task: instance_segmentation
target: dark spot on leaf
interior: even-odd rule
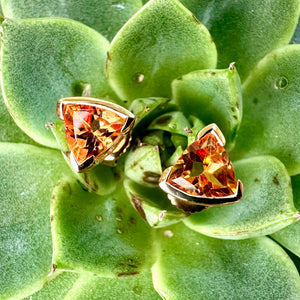
[[[149,183],[154,184],[158,184],[159,180],[161,175],[153,172],[147,171],[149,172],[144,172],[143,181]]]
[[[279,185],[279,181],[277,177],[278,176],[274,176],[273,178],[273,182],[275,185]]]
[[[145,109],[146,112],[149,111],[150,107],[147,105],[146,104]]]
[[[155,151],[159,151],[159,146],[157,145],[155,146],[154,146],[153,150]]]
[[[238,116],[234,115],[233,114],[233,118],[237,120],[238,118]]]
[[[81,181],[77,180],[77,183],[81,186],[82,190],[87,191],[88,193],[89,190],[88,189]]]
[[[256,183],[260,182],[261,181],[257,178],[255,178],[254,181]]]
[[[131,198],[131,202],[132,204],[140,215],[145,221],[147,221],[145,213],[143,208],[142,207],[142,203],[143,203],[142,199],[138,196],[131,193],[130,194]]]
[[[134,226],[137,222],[137,221],[134,217],[130,217],[129,221],[131,225],[132,223]]]
[[[199,24],[201,24],[200,20],[194,15],[193,14],[193,19]]]
[[[254,104],[257,104],[259,102],[258,98],[254,98],[253,101]]]
[[[211,76],[212,74],[213,76],[216,75],[216,72],[211,72]]]
[[[187,132],[188,134],[192,134],[193,132],[193,130],[187,127],[184,128],[185,132]]]
[[[139,274],[139,272],[135,272],[131,273],[120,273],[116,276],[120,277],[123,277],[134,276]]]
[[[52,222],[54,218],[53,215],[50,215],[50,221]]]
[[[168,122],[173,118],[171,117],[173,116],[167,115],[162,117],[158,119],[157,118],[156,124],[164,124]]]
[[[180,81],[184,79],[182,77],[178,77],[176,80]]]
[[[107,78],[108,76],[107,72],[108,64],[111,60],[110,54],[111,53],[107,52],[106,64],[105,65]]]

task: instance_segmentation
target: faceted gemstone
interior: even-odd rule
[[[201,139],[194,142],[186,149],[184,151],[172,169],[167,179],[167,183],[180,190],[193,196],[216,197],[225,197],[235,194],[237,187],[237,180],[236,180],[232,164],[227,153],[224,148],[219,142],[213,130],[202,137]]]
[[[90,157],[94,156],[95,160],[98,157],[113,145],[116,140],[120,135],[123,127],[126,122],[126,117],[124,118],[111,110],[96,106],[77,104],[65,104],[63,107],[63,114],[65,125],[65,132],[68,145],[78,163],[81,164]]]

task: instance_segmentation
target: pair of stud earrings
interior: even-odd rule
[[[159,184],[160,188],[167,193],[172,204],[185,211],[192,212],[199,211],[206,207],[228,204],[239,201],[242,197],[242,184],[240,180],[236,180],[232,164],[224,147],[225,143],[225,138],[216,124],[211,124],[202,129],[197,135],[196,140],[184,150],[174,166],[167,168],[161,176]],[[57,113],[60,119],[64,121],[66,139],[70,151],[69,156],[70,164],[76,172],[83,172],[99,163],[107,164],[113,166],[118,158],[129,146],[131,138],[131,132],[134,125],[135,116],[131,112],[120,106],[107,101],[94,98],[82,97],[61,98],[57,105]]]

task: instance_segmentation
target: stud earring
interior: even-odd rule
[[[185,149],[174,166],[166,169],[161,176],[159,185],[167,194],[173,205],[187,212],[194,212],[203,210],[206,207],[230,204],[238,201],[242,198],[243,186],[240,180],[236,180],[233,167],[228,155],[224,147],[225,143],[225,139],[222,133],[216,124],[210,124],[201,130],[198,134],[194,142]]]
[[[110,165],[115,165],[116,161],[121,154],[124,153],[129,146],[131,138],[131,131],[133,127],[135,117],[131,112],[120,106],[111,102],[99,99],[86,97],[71,97],[58,100],[57,107],[57,113],[60,119],[64,121],[66,140],[70,151],[69,156],[71,165],[76,172],[83,172],[99,163]]]

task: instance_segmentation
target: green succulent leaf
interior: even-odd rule
[[[140,184],[145,185],[152,186],[157,184],[162,172],[161,162],[159,152],[159,147],[150,145],[145,145],[138,147],[130,152],[126,158],[125,165],[125,176],[134,181]]]
[[[271,51],[288,43],[293,35],[299,17],[300,3],[298,0],[276,0],[268,1],[254,0],[250,1],[246,0],[227,1],[219,0],[214,1],[208,0],[181,0],[182,3],[188,7],[209,30],[216,44],[218,51],[218,68],[226,68],[231,62],[235,61],[241,77],[243,81],[258,62],[260,60]]]
[[[232,66],[231,68],[223,70],[203,70],[195,71],[185,75],[180,78],[176,79],[172,82],[172,90],[173,98],[185,115],[188,116],[192,113],[195,116],[202,120],[207,125],[211,123],[216,123],[222,131],[227,141],[227,147],[233,144],[237,131],[241,121],[242,113],[242,99],[240,78],[235,68]]]
[[[172,103],[170,103],[170,99],[166,98],[157,98],[144,98],[136,99],[132,102],[130,106],[130,110],[135,116],[135,127],[138,126],[142,131],[150,124],[153,119],[164,113],[168,111],[175,110],[176,106]]]
[[[32,19],[28,20],[5,20],[2,24],[3,37],[1,61],[1,65],[3,92],[9,110],[18,125],[34,140],[46,146],[57,147],[51,132],[45,129],[45,123],[56,121],[56,102],[61,97],[81,95],[84,87],[88,87],[91,96],[106,98],[114,95],[107,81],[105,74],[105,66],[106,54],[109,44],[107,40],[95,31],[82,24],[75,21],[64,19]]]
[[[167,231],[158,230],[157,237],[161,242],[159,249],[159,257],[152,269],[153,273],[154,286],[158,293],[165,299],[246,299],[266,299],[298,299],[300,294],[300,282],[299,275],[295,266],[283,249],[271,240],[265,237],[240,241],[227,241],[206,237],[190,230],[179,224],[172,227]]]
[[[35,144],[33,140],[28,137],[16,124],[10,115],[6,107],[1,92],[0,95],[0,142],[10,142],[31,144]]]
[[[155,188],[142,186],[130,180],[126,180],[124,183],[125,190],[129,199],[140,215],[151,227],[159,228],[164,227],[180,222],[186,215],[171,204],[165,193],[157,187]]]
[[[299,257],[300,257],[300,223],[298,220],[298,222],[287,227],[279,231],[275,232],[272,236],[274,239],[292,252]],[[300,210],[300,175],[299,175],[292,177],[292,183],[294,199],[295,205],[298,210]],[[300,214],[297,219],[300,220]]]
[[[200,130],[204,128],[205,126],[203,122],[194,116],[191,115],[188,119],[191,124],[192,124],[191,131],[188,132],[188,145],[189,145],[195,141],[196,137]]]
[[[291,224],[297,221],[299,214],[294,206],[292,191],[290,184],[290,178],[283,164],[274,157],[268,156],[262,156],[242,160],[234,164],[236,175],[242,182],[244,186],[243,197],[240,202],[230,205],[211,208],[193,215],[185,220],[186,225],[195,230],[203,234],[214,237],[226,239],[241,239],[270,234]]]
[[[152,121],[148,128],[150,130],[161,130],[180,135],[187,136],[189,131],[190,131],[190,124],[189,122],[183,114],[184,113],[180,112],[176,111],[177,112],[170,112],[162,115],[158,117]]]
[[[72,270],[83,272],[89,272],[109,277],[122,276],[125,274],[131,274],[144,271],[152,263],[151,236],[150,228],[140,217],[129,202],[122,186],[113,195],[102,197],[88,192],[74,180],[62,180],[53,192],[51,210],[53,245],[54,243],[54,254],[53,261],[57,269]]]
[[[300,58],[300,45],[289,45],[271,53],[262,60],[252,72],[243,87],[243,109],[244,113],[235,148],[232,154],[233,159],[237,159],[259,155],[273,155],[282,161],[285,165],[290,175],[294,175],[300,173],[300,147],[295,146],[300,139],[300,112],[298,108],[299,104]]]
[[[207,29],[177,0],[151,0],[148,4],[129,20],[119,32],[112,42],[109,52],[107,63],[107,72],[109,81],[119,97],[131,100],[141,97],[154,97],[152,96],[170,97],[171,93],[171,81],[176,78],[182,75],[198,69],[214,68],[216,64],[217,55],[215,46]]]
[[[68,172],[68,168],[58,151],[43,149],[34,146],[22,144],[4,143],[0,143],[0,160],[1,168],[0,199],[1,207],[0,218],[1,222],[0,231],[0,299],[12,298],[16,299],[24,297],[32,293],[41,288],[46,281],[47,277],[51,270],[52,250],[51,233],[49,217],[50,211],[50,200],[52,191],[60,177]]]
[[[76,282],[73,287],[64,299],[67,300],[78,300],[87,299],[91,300],[106,299],[131,299],[129,300],[150,299],[157,300],[161,299],[154,289],[151,276],[151,273],[147,273],[141,274],[136,273],[131,276],[125,274],[119,278],[105,278],[97,277],[89,275],[82,275]]]
[[[80,275],[78,273],[70,272],[61,272],[63,273],[53,275],[56,277],[52,279],[45,284],[42,289],[41,289],[32,295],[24,299],[29,300],[40,300],[51,299],[55,300],[64,299],[70,290],[77,281]]]
[[[25,19],[32,18],[55,17],[70,18],[83,23],[99,32],[108,39],[111,40],[124,23],[136,12],[143,6],[141,0],[124,0],[120,1],[112,0],[60,0],[34,0],[29,2],[25,2],[21,0],[1,0],[1,3],[4,15],[7,18]]]

